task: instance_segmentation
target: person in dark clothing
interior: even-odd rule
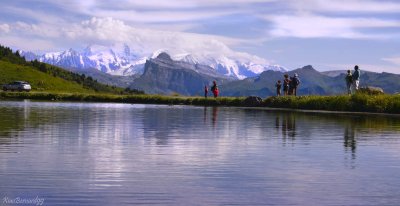
[[[282,85],[280,80],[278,80],[275,86],[276,88],[277,96],[281,96],[281,89]]]
[[[360,71],[358,65],[355,65],[354,69],[355,69],[354,73],[352,75],[353,85],[355,90],[358,91],[360,82]]]
[[[213,93],[215,98],[217,98],[219,94],[218,85],[217,87],[216,81],[213,81],[213,87],[212,85],[211,90]]]
[[[350,69],[349,71],[348,69],[347,74],[345,78],[347,89],[348,94],[351,95],[352,92],[351,89],[353,82],[353,80],[352,75]]]
[[[207,84],[204,88],[204,97],[207,98],[208,94],[208,89]]]
[[[297,96],[297,89],[300,83],[300,80],[297,73],[296,72],[292,78],[291,76],[291,83],[290,83],[292,91],[291,94],[294,94],[292,95]]]
[[[293,95],[293,82],[294,84],[293,78],[295,77],[289,77],[289,88],[288,95]]]
[[[289,95],[289,86],[290,82],[289,75],[287,74],[284,75],[283,86],[283,92],[285,96],[288,95]]]

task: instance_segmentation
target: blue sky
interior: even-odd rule
[[[362,69],[370,71],[400,73],[400,1],[396,0],[232,0],[127,0],[115,1],[93,0],[61,0],[57,1],[43,0],[2,1],[0,19],[0,44],[14,48],[39,52],[58,51],[70,48],[82,49],[89,44],[111,44],[115,42],[122,42],[129,38],[131,42],[135,32],[152,33],[167,31],[171,38],[177,36],[194,36],[193,41],[200,39],[216,39],[235,51],[244,52],[264,58],[271,64],[279,64],[289,69],[293,69],[312,64],[318,70],[350,69],[357,63]],[[152,42],[149,36],[147,42]]]

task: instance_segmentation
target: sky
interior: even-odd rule
[[[28,50],[38,53],[66,50],[70,48],[82,49],[91,44],[110,45],[127,41],[132,42],[141,42],[174,46],[177,42],[201,49],[228,48],[246,55],[252,55],[265,59],[268,63],[280,65],[290,70],[312,64],[319,71],[352,69],[356,63],[363,70],[381,72],[400,73],[400,0],[197,0],[124,0],[116,1],[94,0],[11,0],[1,1],[0,26],[0,44],[16,49]],[[141,45],[150,49],[158,45]]]

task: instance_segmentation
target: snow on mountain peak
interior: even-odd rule
[[[220,74],[240,79],[255,76],[266,70],[286,71],[286,69],[277,65],[269,65],[266,60],[259,57],[250,55],[246,53],[234,52],[227,47],[221,46],[222,50],[218,51],[197,51],[189,52],[173,49],[158,49],[149,54],[148,52],[140,53],[141,49],[135,50],[126,43],[120,43],[112,46],[92,45],[88,46],[80,52],[72,49],[62,52],[57,52],[47,53],[38,57],[39,61],[45,62],[66,68],[73,68],[82,69],[95,68],[106,73],[114,75],[122,75],[126,76],[143,73],[145,61],[151,58],[155,58],[163,52],[169,54],[173,60],[186,62],[192,64],[200,64],[209,66],[215,69]]]

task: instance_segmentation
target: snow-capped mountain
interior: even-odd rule
[[[224,54],[220,54],[200,52],[194,54],[186,53],[179,53],[163,49],[157,50],[150,54],[132,50],[127,44],[122,44],[111,47],[107,47],[98,45],[91,45],[81,51],[77,51],[73,49],[61,52],[56,52],[46,53],[42,55],[34,55],[30,52],[19,52],[29,60],[37,59],[40,61],[65,68],[84,69],[94,68],[106,73],[113,75],[128,76],[143,73],[144,65],[148,59],[157,57],[160,53],[165,52],[171,55],[172,59],[176,61],[181,61],[193,64],[207,65],[215,69],[219,74],[240,79],[255,76],[264,71],[270,70],[279,71],[286,71],[286,69],[277,65],[272,65],[254,62],[263,62],[263,59],[253,56],[250,59],[247,54],[237,58]]]
[[[21,51],[21,55],[25,56],[26,60],[32,60],[37,59],[38,61],[47,63],[65,68],[84,69],[94,68],[106,73],[113,75],[128,76],[143,72],[143,66],[147,58],[141,58],[130,54],[129,46],[125,46],[123,53],[117,53],[111,48],[100,46],[89,46],[82,51],[81,52],[71,49],[61,52],[54,52],[46,53],[42,55],[33,55],[32,52],[27,52]]]

